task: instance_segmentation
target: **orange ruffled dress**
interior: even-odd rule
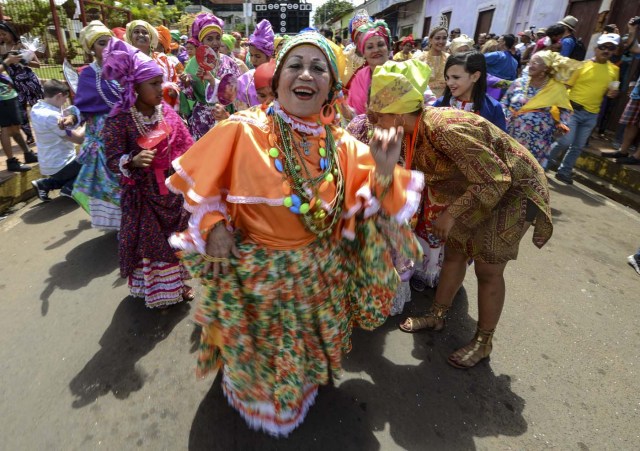
[[[167,180],[167,187],[184,196],[186,209],[192,213],[189,229],[172,237],[171,245],[184,251],[184,259],[193,272],[203,280],[208,293],[198,306],[195,319],[203,328],[198,365],[200,376],[223,362],[223,389],[231,405],[238,410],[251,427],[279,436],[286,435],[301,423],[317,392],[317,385],[328,383],[330,374],[340,374],[342,354],[350,349],[350,335],[353,325],[369,329],[382,325],[388,315],[398,282],[391,258],[392,246],[416,259],[420,251],[406,223],[418,208],[423,182],[422,173],[397,168],[391,186],[381,202],[373,196],[383,190],[375,186],[374,175],[375,164],[367,147],[340,128],[328,129],[335,140],[345,184],[342,215],[331,235],[320,238],[306,229],[298,216],[283,205],[289,187],[269,153],[274,141],[274,115],[279,114],[288,121],[287,113],[255,107],[237,114],[220,123],[174,163],[175,174]],[[204,264],[198,255],[205,252],[206,237],[200,232],[224,219],[235,231],[240,258],[231,258],[229,274],[215,279],[200,272]],[[299,130],[304,130],[311,151],[303,158],[313,177],[320,174],[319,136],[312,121],[309,127],[291,127],[295,142],[303,140]],[[319,196],[328,202],[336,193],[334,181]]]

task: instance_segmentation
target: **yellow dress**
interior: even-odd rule
[[[444,70],[446,62],[449,56],[447,52],[442,52],[440,56],[432,55],[431,50],[422,53],[418,58],[429,65],[432,70],[429,82],[429,87],[437,98],[441,97],[443,95],[446,84],[444,74]]]

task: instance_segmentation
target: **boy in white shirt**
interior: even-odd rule
[[[62,115],[61,107],[67,102],[69,95],[69,89],[66,84],[57,80],[51,80],[43,83],[44,99],[40,100],[32,107],[31,114],[32,129],[34,133],[39,155],[40,173],[49,177],[31,181],[40,200],[47,202],[51,200],[48,195],[50,190],[60,189],[60,196],[71,197],[74,181],[82,165],[76,161],[75,144],[81,144],[84,139],[84,130],[61,130],[57,124]]]

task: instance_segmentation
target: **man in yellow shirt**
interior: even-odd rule
[[[572,173],[576,162],[592,131],[596,124],[601,103],[605,95],[614,98],[618,93],[619,68],[609,61],[610,57],[615,53],[620,42],[620,36],[616,34],[602,34],[598,39],[595,49],[595,56],[576,71],[568,82],[569,90],[569,96],[574,112],[569,122],[569,132],[551,145],[550,160],[555,160],[566,150],[565,155],[556,174],[556,179],[568,184],[573,184]]]

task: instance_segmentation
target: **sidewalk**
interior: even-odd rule
[[[640,165],[623,165],[615,163],[615,159],[602,157],[601,152],[607,153],[615,151],[611,142],[592,136],[588,146],[577,161],[574,179],[617,202],[634,209],[640,212]]]
[[[36,180],[42,177],[40,172],[38,163],[27,165],[33,168],[27,172],[10,172],[6,170],[6,158],[3,152],[0,161],[0,215],[4,214],[13,206],[36,196],[31,181]],[[24,163],[24,156],[22,150],[14,142],[13,149],[14,156]],[[30,148],[37,153],[36,145],[31,145]]]

